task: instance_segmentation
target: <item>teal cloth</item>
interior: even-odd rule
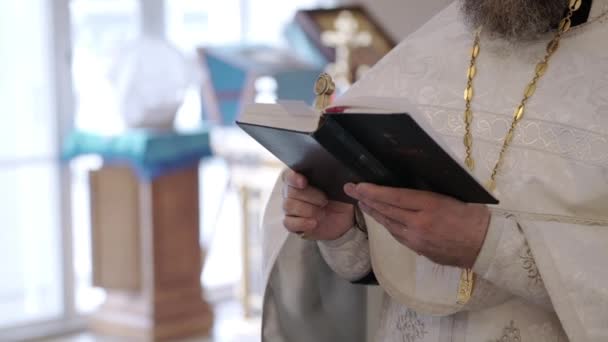
[[[148,178],[153,178],[173,170],[189,166],[212,154],[211,151],[209,133],[207,129],[187,133],[167,132],[154,132],[142,130],[136,130],[114,136],[106,136],[79,131],[75,131],[67,138],[63,147],[62,158],[67,161],[84,155],[97,155],[101,157],[108,163],[126,163],[134,167],[141,176]]]

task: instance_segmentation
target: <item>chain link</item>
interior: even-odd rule
[[[538,82],[544,75],[548,68],[550,59],[559,48],[562,36],[571,28],[571,19],[573,15],[581,6],[583,0],[570,0],[569,2],[567,15],[561,20],[556,33],[552,40],[547,44],[546,52],[541,61],[537,63],[533,78],[525,87],[522,99],[514,111],[512,122],[506,135],[499,153],[497,161],[492,171],[490,178],[486,183],[486,187],[490,192],[494,192],[496,188],[496,178],[498,173],[504,162],[505,155],[514,137],[518,123],[525,117],[527,101],[533,96],[536,91]],[[464,118],[465,128],[465,134],[463,140],[466,154],[465,159],[465,163],[468,169],[472,172],[475,168],[475,162],[472,154],[473,142],[472,132],[471,128],[473,120],[472,101],[474,97],[474,80],[477,73],[477,59],[481,50],[480,42],[481,28],[476,31],[473,46],[471,50],[471,58],[469,67],[467,73],[467,83],[464,94],[465,104]],[[472,296],[473,289],[475,278],[474,272],[470,269],[463,269],[462,272],[457,297],[457,302],[462,305],[466,304]]]
[[[536,91],[538,82],[546,72],[549,65],[549,61],[558,49],[560,44],[561,38],[571,27],[571,20],[573,13],[581,7],[582,0],[570,0],[568,14],[561,20],[556,33],[552,40],[547,44],[545,56],[542,59],[536,66],[534,76],[525,88],[522,99],[516,108],[513,114],[513,119],[504,140],[495,165],[486,186],[492,193],[496,187],[496,178],[499,171],[503,164],[505,155],[514,137],[516,128],[518,124],[525,116],[527,102],[533,96]],[[467,75],[467,83],[464,94],[465,104],[464,118],[465,128],[464,143],[466,152],[465,163],[471,172],[475,170],[475,162],[472,154],[473,140],[471,129],[473,119],[472,102],[474,95],[474,89],[473,85],[475,77],[477,73],[477,59],[481,50],[480,43],[481,28],[476,32],[471,54],[471,59]]]

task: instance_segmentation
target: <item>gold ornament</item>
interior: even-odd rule
[[[314,91],[316,96],[315,103],[315,108],[319,111],[324,111],[331,103],[331,96],[334,92],[336,88],[334,83],[330,75],[326,73],[322,73],[318,78],[314,86]]]
[[[569,5],[569,11],[565,18],[562,19],[555,35],[551,41],[547,44],[546,53],[542,60],[536,66],[534,76],[525,88],[522,99],[515,110],[511,124],[505,137],[495,165],[492,171],[490,178],[486,183],[486,187],[490,192],[494,192],[496,188],[496,178],[499,171],[504,162],[505,155],[515,135],[515,130],[519,122],[524,118],[527,101],[533,96],[536,91],[538,82],[546,72],[548,67],[549,61],[553,55],[559,48],[562,35],[571,29],[571,19],[573,15],[581,6],[582,0],[570,0]],[[465,105],[464,115],[465,133],[463,141],[465,146],[465,164],[472,173],[475,168],[475,163],[472,155],[473,139],[471,130],[471,126],[473,119],[473,113],[471,106],[474,95],[473,81],[477,73],[476,62],[481,50],[480,41],[481,28],[476,32],[471,54],[471,59],[467,74],[467,82],[464,93]],[[464,269],[461,274],[461,278],[458,290],[457,302],[462,305],[466,304],[470,300],[474,288],[475,274],[471,269]]]

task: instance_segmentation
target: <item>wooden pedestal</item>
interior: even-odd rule
[[[100,334],[134,338],[138,340],[161,340],[209,334],[213,318],[209,305],[204,301],[200,281],[202,266],[202,254],[199,242],[199,196],[198,167],[193,167],[162,176],[149,182],[139,180],[130,168],[123,167],[105,167],[90,173],[91,212],[92,219],[93,285],[107,290],[107,300],[91,318],[91,330]]]

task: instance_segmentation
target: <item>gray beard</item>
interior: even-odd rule
[[[568,4],[568,0],[461,0],[462,4],[461,9],[467,23],[474,29],[482,26],[485,33],[512,41],[527,41],[535,39],[550,31],[557,26],[565,14]]]

